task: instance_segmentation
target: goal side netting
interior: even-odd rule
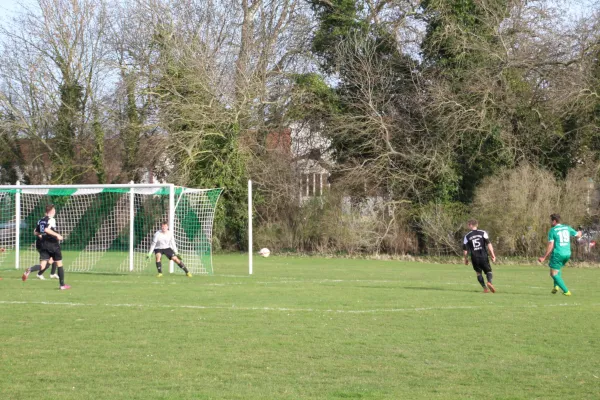
[[[195,274],[212,274],[212,231],[216,206],[222,189],[194,189],[169,185],[130,185],[109,185],[100,187],[26,187],[0,187],[0,246],[6,250],[0,253],[0,268],[15,267],[23,269],[39,263],[39,256],[35,246],[36,238],[33,233],[38,221],[45,215],[46,204],[54,204],[58,231],[64,238],[61,247],[63,254],[63,262],[67,271],[80,272],[156,272],[154,257],[147,258],[154,233],[159,230],[162,222],[168,222],[175,239],[179,253],[188,269]],[[177,266],[170,265],[170,270],[176,273],[182,272]],[[163,259],[163,266],[168,265],[167,259]]]

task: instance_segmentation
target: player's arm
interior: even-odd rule
[[[158,239],[159,232],[157,231],[154,236],[153,239],[152,244],[151,242],[151,247],[148,253],[147,258],[149,258],[151,257],[154,250],[156,246]]]
[[[56,237],[58,241],[62,241],[63,239],[62,235],[61,235],[53,230],[56,226],[55,220],[52,217],[49,221],[49,225],[44,229],[44,233]]]
[[[46,235],[47,234],[53,236],[57,238],[57,240],[62,241],[63,239],[62,235],[52,230],[52,228],[48,227],[46,227],[44,231]]]
[[[496,262],[496,257],[494,251],[493,246],[490,241],[487,245],[488,250],[493,262]]]
[[[571,235],[577,239],[581,238],[582,236],[582,229],[576,230],[571,227],[570,227],[569,231]]]
[[[467,265],[469,264],[468,259],[468,253],[467,242],[468,244],[467,236],[465,236],[463,240],[463,256],[465,265]]]
[[[33,235],[39,238],[41,238],[41,234],[38,232],[37,228],[36,228],[33,233]]]
[[[493,247],[489,239],[489,234],[488,236],[487,232],[484,232],[484,241],[487,247],[489,253],[491,257],[493,262],[497,261],[496,260],[496,258]]]
[[[176,255],[178,255],[178,252],[174,237],[175,236],[171,233],[170,243],[169,247],[173,250]]]
[[[543,263],[547,257],[549,257],[552,252],[554,248],[554,241],[552,238],[552,240],[548,242],[547,249],[545,255],[539,258],[538,261],[541,263]]]

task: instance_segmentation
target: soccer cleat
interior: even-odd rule
[[[163,274],[162,273],[158,273],[157,276],[159,278],[163,277]]]
[[[552,294],[556,294],[558,292],[559,288],[558,286],[554,286],[554,287],[551,292]]]
[[[189,272],[188,273],[187,271],[186,276],[190,278],[192,277],[192,274]]]
[[[496,292],[495,288],[492,284],[491,282],[487,282],[487,286],[492,293],[495,293]]]
[[[60,290],[66,290],[71,289],[71,286],[69,285],[62,285],[64,286],[60,286]]]
[[[51,274],[50,277],[52,279],[59,279],[59,276],[56,274]]]
[[[483,293],[489,293],[489,292],[488,288],[484,288]]]
[[[36,275],[38,279],[42,280],[46,280],[44,276],[42,275],[36,274],[38,275]]]
[[[570,291],[566,291],[568,292],[563,293],[563,295],[567,296],[571,296],[572,295]]]
[[[30,273],[30,271],[31,270],[27,269],[26,270],[22,276],[22,280],[25,281],[26,281]]]

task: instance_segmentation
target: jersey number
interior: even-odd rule
[[[477,239],[473,239],[473,245],[475,249],[481,248],[481,243],[479,238],[475,238]]]
[[[570,235],[568,231],[565,230],[563,231],[558,232],[560,245],[562,245],[566,244],[570,242]]]

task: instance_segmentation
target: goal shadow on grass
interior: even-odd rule
[[[135,274],[130,273],[108,272],[75,272],[67,271],[67,274],[72,275],[70,274],[81,276],[145,276],[149,276],[152,274],[148,273],[144,273],[146,274],[141,273]]]

